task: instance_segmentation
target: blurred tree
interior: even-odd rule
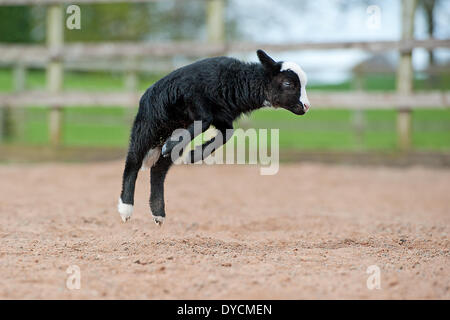
[[[105,41],[129,41],[152,40],[161,41],[206,39],[205,18],[205,0],[165,0],[151,3],[124,3],[80,5],[81,13],[81,30],[65,30],[65,40],[69,42],[74,41],[92,42]],[[35,7],[32,12],[33,38],[41,42],[45,37],[45,7]],[[232,15],[226,15],[226,31],[228,39],[234,39],[238,32],[236,27],[238,18]]]
[[[65,40],[69,42],[74,41],[92,42],[101,41],[134,41],[143,39],[149,30],[149,21],[147,11],[147,4],[131,3],[116,3],[105,5],[106,4],[80,5],[81,13],[81,30],[73,30],[65,29]]]
[[[150,28],[147,38],[157,40],[193,40],[206,39],[206,0],[172,0],[170,1],[161,1],[149,5],[147,13],[150,24]],[[229,40],[236,38],[238,33],[237,24],[238,18],[233,15],[226,14],[225,17],[226,28],[225,26],[226,38]],[[225,0],[225,5],[227,10],[228,1]]]
[[[31,35],[31,22],[30,15],[31,17],[30,7],[22,6],[0,6],[0,42],[29,42],[32,40]]]
[[[148,35],[149,38],[157,40],[164,40],[171,39],[175,40],[194,39],[205,37],[205,9],[206,11],[205,1],[195,1],[167,1],[155,3],[148,12],[149,18],[151,22],[151,29]]]

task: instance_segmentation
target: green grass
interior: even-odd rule
[[[396,112],[392,110],[372,110],[363,112],[365,129],[361,137],[356,136],[353,124],[354,112],[346,110],[317,110],[313,108],[306,116],[297,116],[285,110],[264,109],[253,113],[247,121],[237,121],[244,127],[279,129],[281,149],[325,150],[394,150],[396,146]],[[135,110],[131,112],[119,107],[99,108],[74,107],[64,109],[63,141],[66,146],[94,146],[125,147],[128,141],[132,117]],[[450,150],[450,110],[419,110],[413,111],[413,147],[418,150]],[[65,72],[65,89],[71,90],[110,91],[124,90],[123,74],[115,73],[97,73]],[[25,108],[25,121],[23,133],[10,142],[28,145],[48,145],[48,108]],[[363,87],[367,90],[395,90],[395,75],[371,75],[364,79]],[[45,89],[45,74],[41,71],[29,71],[27,79],[27,89]],[[0,91],[7,92],[12,91],[12,75],[10,70],[0,69]],[[351,90],[354,86],[349,81],[334,85],[311,85],[310,90]],[[144,75],[141,80],[138,88],[142,91],[162,75]],[[438,83],[437,89],[450,90],[450,75],[443,75]],[[425,90],[429,88],[428,81],[416,79],[414,87]]]
[[[63,114],[64,118],[63,137],[64,144],[68,146],[97,146],[122,147],[126,145],[128,141],[130,122],[130,117],[127,113],[126,109],[118,107],[101,108],[97,107],[87,108],[79,108],[75,107],[65,109]],[[18,137],[15,142],[26,144],[40,145],[44,145],[48,143],[48,120],[49,113],[47,108],[41,108],[33,107],[26,110],[26,121],[24,133],[22,137]]]
[[[370,110],[363,113],[365,129],[360,139],[356,134],[352,124],[354,112],[346,110],[316,110],[312,109],[307,115],[302,117],[296,116],[285,110],[261,110],[251,115],[249,126],[257,128],[280,128],[280,148],[319,150],[394,150],[397,144],[396,127],[396,112],[392,110]],[[413,125],[413,145],[416,149],[429,150],[450,150],[450,110],[417,110],[412,113]]]
[[[13,84],[12,73],[10,69],[0,69],[0,92],[7,92],[12,91],[13,87]]]
[[[396,78],[394,74],[373,74],[366,77],[363,81],[363,89],[370,91],[394,91],[396,86],[395,84]],[[424,79],[419,79],[416,77],[414,81],[414,88],[417,90],[450,90],[450,74],[444,74],[439,75],[436,80]]]

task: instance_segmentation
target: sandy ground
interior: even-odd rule
[[[123,224],[116,210],[122,167],[121,161],[89,164],[0,165],[0,298],[88,298],[139,298],[161,299],[265,298],[308,299],[429,298],[450,299],[450,170],[415,167],[409,168],[357,167],[310,164],[283,165],[276,176],[260,176],[257,168],[250,166],[191,166],[175,167],[169,174],[166,186],[166,207],[168,216],[162,229],[153,223],[148,210],[149,172],[141,172],[137,187],[135,212],[130,222]],[[69,290],[66,286],[68,275],[65,270],[72,265],[79,266],[81,274],[81,289]],[[379,266],[381,289],[369,290],[366,283],[369,276],[366,272],[370,265]]]

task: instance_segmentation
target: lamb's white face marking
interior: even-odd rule
[[[305,106],[305,112],[309,111],[310,103],[308,99],[306,91],[307,79],[306,73],[303,70],[299,65],[293,62],[283,62],[282,65],[280,72],[289,70],[294,72],[298,75],[300,82],[301,87],[300,94],[300,102],[304,104]]]

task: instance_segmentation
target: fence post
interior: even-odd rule
[[[18,93],[26,90],[26,77],[27,71],[24,62],[19,61],[19,62],[15,64],[13,72],[14,86],[14,92]],[[21,139],[23,138],[25,131],[26,111],[24,107],[18,108],[13,108],[13,125],[14,135]]]
[[[125,86],[126,90],[132,93],[135,93],[138,89],[138,77],[137,73],[135,69],[130,69],[126,71],[125,78]]]
[[[47,45],[51,54],[52,52],[51,59],[47,67],[47,83],[49,94],[56,94],[62,90],[63,80],[63,67],[61,57],[57,54],[63,47],[64,30],[63,21],[63,5],[55,4],[49,6],[47,9]],[[57,146],[61,145],[62,131],[63,111],[61,107],[53,105],[50,110],[49,123],[49,131],[50,141],[53,146]]]
[[[414,77],[412,63],[412,50],[400,51],[400,58],[397,71],[397,93],[404,96],[411,94],[413,90],[413,83]],[[411,109],[405,106],[397,106],[399,107],[397,115],[397,124],[398,146],[401,151],[407,151],[411,149],[412,139],[412,124]],[[417,4],[417,0],[402,0],[402,40],[413,40],[414,34],[414,17]]]
[[[15,64],[13,72],[14,84],[14,91],[16,92],[20,92],[25,90],[26,86],[26,68],[24,63],[19,61]]]
[[[0,109],[0,142],[9,140],[23,131],[20,129],[24,127],[22,125],[23,115],[23,109],[16,108],[12,108],[8,106],[2,106]],[[13,88],[14,92],[22,92],[25,88],[25,68],[22,62],[19,62],[14,65],[14,67],[12,71],[13,75]]]
[[[207,38],[207,42],[214,44],[224,44],[225,40],[225,17],[224,13],[225,9],[224,0],[208,0],[206,4],[206,16]],[[209,129],[202,135],[205,140],[211,139],[215,134],[215,130]],[[240,120],[245,123],[244,117]]]
[[[5,139],[5,106],[0,104],[0,143],[3,143]]]
[[[137,63],[136,59],[127,61],[127,68],[125,74],[125,87],[126,91],[130,93],[133,97],[139,89],[139,76],[137,70]],[[138,106],[134,104],[136,103],[132,98],[128,106],[126,106],[125,117],[127,122],[130,123],[132,122],[135,115],[135,110]]]
[[[362,149],[364,144],[365,120],[365,115],[363,111],[360,106],[355,110],[353,111],[352,118],[353,125],[355,132],[357,147],[358,149]],[[357,70],[353,73],[354,81],[354,89],[359,93],[363,92],[364,88],[364,75],[362,71]]]
[[[224,43],[225,39],[224,2],[223,0],[207,0],[207,30],[208,42],[217,44],[218,43]]]
[[[12,111],[10,107],[6,105],[0,105],[0,142],[4,142],[9,141],[12,135],[13,130],[12,115]]]

